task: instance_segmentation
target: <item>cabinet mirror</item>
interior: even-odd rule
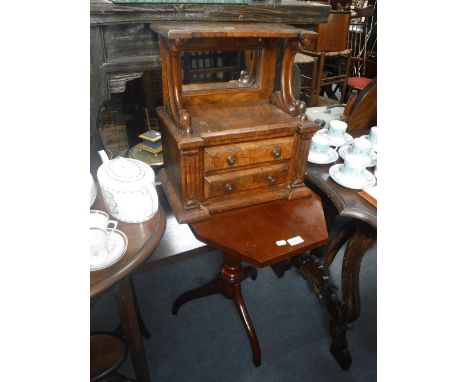
[[[259,69],[259,65],[262,49],[237,50],[195,51],[187,51],[182,54],[181,76],[182,80],[182,92],[188,92],[210,90],[218,90],[245,88],[258,88],[259,81],[258,77]]]

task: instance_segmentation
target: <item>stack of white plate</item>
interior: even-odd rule
[[[90,207],[92,206],[96,198],[97,194],[97,190],[96,185],[93,178],[91,174],[89,175],[90,183]]]

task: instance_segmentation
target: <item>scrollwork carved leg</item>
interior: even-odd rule
[[[330,230],[330,240],[320,251],[319,255],[310,255],[300,257],[297,263],[305,279],[310,282],[316,296],[324,300],[327,310],[332,317],[330,324],[330,333],[332,342],[330,351],[343,370],[347,370],[351,366],[352,360],[348,347],[346,334],[350,325],[359,318],[360,311],[359,276],[362,259],[367,250],[371,248],[375,241],[376,230],[363,222],[343,221],[338,220],[335,220]],[[329,282],[329,268],[335,258],[338,251],[347,240],[349,240],[344,254],[342,266],[342,300],[337,296],[338,288]]]
[[[352,222],[346,221],[344,222],[339,219],[335,219],[329,230],[329,239],[326,245],[319,249],[316,253],[309,255],[300,257],[296,263],[300,270],[302,275],[307,281],[311,283],[314,292],[318,298],[322,298],[325,294],[328,286],[329,274],[328,270],[335,258],[339,250],[350,237],[354,231]]]
[[[358,319],[360,312],[359,277],[362,259],[367,250],[371,248],[375,241],[376,233],[375,229],[363,222],[358,222],[353,235],[349,241],[344,255],[342,267],[342,302],[339,303],[334,293],[329,295],[330,303],[337,309],[330,323],[330,329],[332,340],[330,351],[342,368],[346,371],[351,365],[352,359],[347,345],[346,332],[350,324]]]
[[[304,47],[305,39],[304,41],[300,39],[288,39],[288,41],[283,56],[281,68],[281,91],[275,91],[271,96],[271,102],[292,116],[297,117],[302,121],[306,120],[305,112],[307,107],[304,101],[296,100],[294,97],[292,89],[292,73],[295,55],[300,49]]]
[[[343,223],[337,218],[332,225],[330,229],[329,235],[329,239],[326,245],[321,252],[322,252],[322,256],[323,266],[330,267],[334,260],[338,252],[343,245],[350,239],[354,232],[354,224],[351,222],[347,222]]]
[[[167,94],[167,100],[165,97],[164,101],[171,115],[173,120],[183,134],[192,134],[191,120],[191,116],[185,108],[183,104],[181,95],[182,91],[182,86],[180,74],[181,56],[181,50],[186,40],[181,39],[169,40],[162,37],[161,42],[163,56],[167,59],[167,64],[164,72],[166,75],[166,84],[168,89]]]

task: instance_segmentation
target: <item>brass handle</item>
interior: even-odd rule
[[[274,149],[272,152],[273,157],[276,159],[280,158],[281,156],[281,150],[277,149]]]
[[[236,163],[236,159],[234,157],[230,156],[226,159],[228,164],[230,165],[234,165]]]
[[[276,183],[277,179],[273,176],[269,175],[271,176],[267,176],[269,177],[267,178],[269,183],[272,184]]]
[[[232,192],[234,189],[234,185],[230,183],[226,183],[228,184],[225,184],[224,188],[226,192]]]

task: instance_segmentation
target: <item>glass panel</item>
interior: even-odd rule
[[[182,53],[182,91],[187,92],[207,90],[246,88],[258,87],[258,72],[261,49],[254,50],[234,51],[208,51],[186,52]]]

